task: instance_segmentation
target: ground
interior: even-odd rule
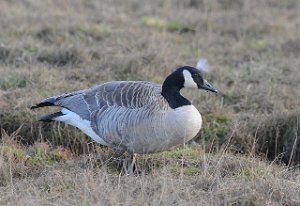
[[[256,1],[248,0],[182,0],[127,1],[105,0],[39,1],[35,0],[17,1],[0,1],[0,123],[1,131],[0,154],[0,205],[199,205],[300,205],[300,144],[299,140],[300,94],[299,86],[300,82],[300,2],[296,0],[281,1],[277,0]],[[210,71],[204,77],[220,91],[220,96],[202,91],[183,91],[184,95],[191,100],[203,116],[203,128],[195,138],[196,144],[187,144],[162,153],[137,156],[136,174],[130,176],[124,175],[111,149],[99,146],[73,127],[55,123],[44,124],[37,121],[38,117],[55,110],[49,109],[31,111],[29,107],[47,97],[85,88],[111,80],[145,80],[161,83],[168,74],[178,67],[185,65],[194,66],[199,58],[206,58],[210,65]]]

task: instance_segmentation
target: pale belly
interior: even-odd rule
[[[145,120],[144,122],[140,122],[139,126],[135,128],[130,128],[130,130],[124,130],[123,144],[128,151],[136,153],[151,153],[163,151],[168,149],[174,146],[181,144],[190,140],[195,137],[201,128],[202,124],[202,119],[200,114],[198,110],[192,105],[188,105],[173,109],[161,114],[154,117],[150,120]]]

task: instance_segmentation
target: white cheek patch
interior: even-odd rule
[[[197,84],[195,82],[192,77],[190,72],[187,70],[183,70],[184,82],[184,88],[198,88]]]

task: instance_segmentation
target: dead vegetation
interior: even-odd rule
[[[230,146],[234,152],[250,154],[259,154],[267,157],[270,161],[274,161],[278,163],[284,163],[288,165],[299,165],[300,161],[299,144],[299,131],[300,126],[299,122],[300,114],[298,113],[291,113],[289,114],[281,114],[271,115],[267,117],[257,120],[249,121],[245,124],[240,126],[232,137],[227,141],[230,141]],[[241,129],[244,132],[240,132]]]
[[[32,0],[28,1],[0,1],[0,124],[1,132],[0,155],[0,205],[48,204],[61,205],[92,205],[96,204],[113,205],[119,204],[128,205],[171,205],[300,205],[300,183],[299,166],[300,160],[299,129],[300,75],[299,71],[299,4],[298,0],[280,1],[273,0],[261,1],[246,0],[220,1],[185,0],[181,1],[93,1],[40,1]],[[199,57],[208,59],[211,65],[211,72],[205,75],[222,93],[218,96],[196,91],[183,91],[184,95],[191,99],[203,116],[203,128],[195,139],[200,145],[182,147],[163,153],[138,157],[137,174],[131,177],[120,176],[119,164],[112,151],[94,144],[75,128],[59,124],[41,124],[36,121],[38,117],[50,111],[31,111],[29,107],[46,97],[89,87],[109,80],[147,80],[160,83],[169,72],[181,65],[194,65]]]

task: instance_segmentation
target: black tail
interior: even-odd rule
[[[51,122],[53,119],[54,118],[65,115],[60,111],[49,115],[44,116],[39,119],[39,121],[47,122]]]
[[[41,103],[31,106],[31,109],[35,109],[40,107],[49,106],[55,106],[55,104],[54,104],[57,100],[57,98],[55,97],[51,97],[49,98],[48,98],[42,101]]]

